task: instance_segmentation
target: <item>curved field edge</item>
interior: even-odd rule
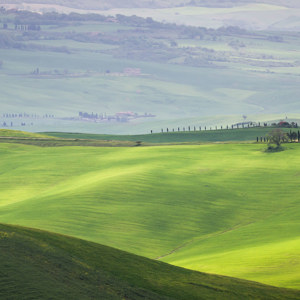
[[[163,133],[159,133],[135,135],[118,135],[100,134],[78,133],[56,132],[43,132],[42,134],[50,137],[78,139],[101,140],[138,141],[145,143],[186,143],[209,142],[244,141],[248,141],[257,142],[257,137],[262,138],[267,136],[274,127],[261,127],[233,129],[226,129],[210,130],[208,126],[206,131],[203,126],[200,132],[199,128],[195,128],[191,127],[191,131],[187,131],[175,132],[170,128],[168,133],[165,128]],[[283,128],[284,131],[289,132],[290,128]],[[297,132],[297,128],[291,129]]]
[[[254,280],[278,286],[299,288],[299,201],[298,190],[300,163],[299,144],[291,144],[285,151],[277,153],[264,153],[264,145],[250,144],[214,144],[198,146],[171,146],[126,148],[62,147],[44,148],[20,145],[1,144],[0,151],[1,159],[0,222],[33,227],[70,235],[115,247],[140,255],[161,259],[174,264],[201,271]]]
[[[24,131],[7,129],[0,129],[0,137],[20,138],[54,138],[47,135],[45,135],[41,133],[33,133]]]
[[[214,130],[202,130],[179,132],[170,132],[149,134],[137,135],[119,135],[97,134],[79,133],[53,132],[33,133],[10,130],[0,130],[0,142],[5,143],[16,143],[50,147],[67,146],[106,146],[110,147],[119,146],[129,147],[136,146],[147,146],[165,144],[193,144],[217,142],[256,142],[258,137],[260,143],[275,127],[255,127],[253,128],[249,128]],[[283,131],[288,132],[292,131],[297,133],[298,129],[282,128]]]
[[[0,266],[0,299],[20,298],[25,299],[68,299],[154,299],[257,299],[300,299],[300,291],[272,287],[253,282],[227,277],[196,272],[148,259],[105,246],[65,236],[39,230],[0,224],[1,255]]]

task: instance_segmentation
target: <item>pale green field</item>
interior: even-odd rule
[[[260,3],[250,3],[245,5],[238,5],[225,8],[203,7],[198,7],[190,6],[158,9],[138,8],[120,8],[98,11],[100,13],[106,15],[112,15],[121,14],[130,16],[135,15],[143,17],[152,17],[154,20],[172,23],[183,24],[193,26],[201,26],[209,28],[217,28],[230,25],[241,25],[242,27],[260,29],[271,29],[280,23],[282,27],[278,26],[282,31],[282,28],[295,30],[294,26],[299,25],[295,22],[289,22],[289,19],[296,15],[297,16],[299,12],[299,8],[288,8],[283,5],[271,5]]]
[[[28,44],[33,45],[39,45],[39,46],[43,45],[53,47],[67,47],[68,50],[73,51],[87,51],[91,52],[98,51],[106,50],[116,48],[116,46],[112,45],[103,44],[97,43],[87,43],[69,40],[67,40],[61,39],[63,40],[46,40],[32,41],[28,42]]]
[[[0,222],[34,227],[62,233],[98,242],[152,258],[156,258],[192,269],[250,279],[277,286],[300,288],[299,258],[300,248],[299,197],[298,192],[300,165],[299,145],[287,144],[288,150],[277,153],[269,154],[262,152],[264,145],[248,144],[220,144],[197,146],[172,146],[129,148],[89,148],[83,147],[43,148],[12,144],[1,144],[0,151],[1,158]]]
[[[13,130],[0,129],[0,137],[9,137],[24,138],[22,137],[29,138],[48,138],[50,137],[42,134],[26,132]]]
[[[106,24],[91,22],[71,23],[61,27],[43,25],[41,33],[58,40],[24,40],[25,49],[0,49],[0,59],[3,63],[0,69],[0,92],[2,96],[0,102],[0,127],[4,121],[14,122],[14,129],[33,131],[61,131],[126,134],[136,134],[147,133],[151,130],[158,132],[167,127],[202,126],[228,125],[242,121],[242,115],[251,116],[251,120],[268,121],[266,115],[277,115],[276,119],[299,112],[299,78],[298,53],[300,48],[299,39],[296,35],[288,34],[282,43],[265,40],[269,33],[263,32],[253,35],[223,35],[218,33],[214,42],[211,35],[204,35],[203,40],[191,39],[176,39],[178,46],[178,56],[173,57],[169,51],[170,58],[160,62],[152,62],[153,57],[144,57],[150,61],[131,60],[119,54],[112,55],[118,46],[104,43],[87,43],[66,39],[62,32],[69,32],[73,38],[85,32],[115,32],[119,30],[128,30],[133,28],[119,24]],[[140,114],[149,113],[156,115],[155,118],[141,118],[124,124],[115,122],[104,122],[97,124],[89,122],[77,122],[65,120],[30,120],[33,126],[21,127],[21,120],[4,120],[3,113],[52,114],[59,118],[76,117],[80,111],[112,115],[121,111],[132,111]],[[211,56],[215,58],[211,67],[181,65],[186,60],[183,47],[192,47],[185,52],[194,51],[204,61]],[[269,11],[270,7],[259,4],[252,6],[218,9],[233,12],[238,9]],[[121,76],[125,68],[139,68],[143,75],[134,77]],[[193,13],[192,7],[170,9],[171,13]],[[163,43],[169,46],[171,41],[167,38],[160,39],[155,36],[158,43]],[[49,75],[33,76],[32,72],[38,68],[40,73]],[[195,11],[211,11],[215,9],[198,7]],[[246,46],[234,48],[235,43]],[[105,75],[108,70],[111,75]],[[189,53],[188,58],[194,56]],[[163,46],[161,52],[165,51]]]
[[[79,22],[77,22],[79,23],[74,25],[58,26],[48,26],[47,30],[51,31],[60,32],[112,32],[120,30],[125,30],[132,29],[132,27],[128,26],[118,25],[120,24],[114,24],[96,23],[91,22],[87,24],[83,24]]]
[[[287,8],[280,6],[264,4],[256,3],[252,3],[254,4],[238,5],[234,6],[225,8],[199,7],[188,6],[169,9],[163,9],[159,11],[163,14],[177,14],[187,17],[196,16],[200,17],[202,16],[206,17],[208,15],[220,15],[220,16],[228,14],[243,14],[244,16],[249,12],[265,12],[287,10]]]
[[[27,126],[26,130],[35,131],[77,131],[82,132],[135,134],[149,132],[151,128],[159,132],[161,127],[205,125],[226,125],[222,120],[230,124],[240,121],[242,114],[255,115],[255,119],[262,119],[262,115],[271,114],[284,115],[294,113],[299,109],[299,76],[282,74],[249,72],[249,65],[232,64],[232,69],[222,68],[201,68],[118,59],[105,54],[89,52],[88,48],[81,48],[81,43],[71,42],[69,48],[77,50],[72,54],[41,51],[0,50],[0,56],[4,62],[0,74],[1,85],[0,90],[2,96],[0,116],[4,113],[24,113],[53,114],[58,117],[68,117],[77,116],[79,111],[113,114],[120,111],[131,111],[144,114],[145,112],[155,114],[157,118],[147,119],[140,119],[127,124],[95,124],[72,122],[69,126],[67,122],[35,121],[33,128]],[[128,67],[139,68],[147,76],[133,77],[105,76],[106,69],[116,74]],[[47,76],[38,78],[30,75],[38,67],[43,72],[68,71],[67,76]],[[54,46],[63,46],[63,42],[55,41]],[[216,116],[222,115],[221,121],[215,122]],[[101,45],[96,45],[91,51],[98,50]],[[254,72],[259,67],[253,67]],[[50,45],[46,40],[45,45]]]

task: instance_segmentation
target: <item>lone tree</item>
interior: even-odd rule
[[[288,137],[286,133],[280,129],[279,128],[275,128],[270,132],[268,136],[269,140],[268,146],[268,150],[276,150],[274,151],[281,149],[281,144],[288,141]],[[275,146],[275,148],[271,145],[274,144]]]

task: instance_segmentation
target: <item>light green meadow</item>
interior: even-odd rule
[[[1,144],[0,151],[0,222],[28,226],[79,237],[191,269],[254,280],[277,286],[300,288],[299,256],[300,252],[299,230],[300,204],[299,200],[300,148],[297,144],[286,145],[287,151],[269,154],[263,151],[264,145],[252,144],[213,144],[197,146],[172,146],[116,148],[70,147],[44,148],[13,144]]]

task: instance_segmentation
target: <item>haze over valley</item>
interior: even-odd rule
[[[237,1],[203,0],[89,0],[85,1],[63,0],[0,0],[0,258],[0,299],[129,299],[133,300],[252,299],[300,299],[300,213],[299,190],[300,158],[300,3],[294,0]]]
[[[187,26],[154,21],[161,11],[155,7],[148,18],[121,15],[100,17],[94,14],[80,14],[62,15],[50,11],[42,15],[38,14],[2,10],[2,30],[0,30],[2,98],[2,112],[7,118],[1,121],[15,126],[19,130],[22,123],[31,124],[30,131],[61,130],[106,133],[145,133],[151,130],[160,131],[161,127],[230,125],[241,121],[244,114],[251,121],[264,121],[285,118],[297,119],[299,87],[299,34],[292,29],[288,31],[283,27],[278,31],[255,31],[235,26],[225,26],[213,28]],[[173,9],[183,12],[204,10],[204,15],[210,19],[215,10],[234,10],[259,4],[247,3],[229,4],[222,7],[215,2],[216,7],[172,7],[166,9],[168,16]],[[95,114],[113,121],[94,124],[90,122],[75,122],[81,113]],[[31,117],[13,122],[11,114],[20,116],[23,112]],[[273,5],[281,4],[273,2],[264,5],[264,11],[273,14]],[[297,17],[298,9],[293,1],[285,9],[291,9]],[[71,2],[55,2],[72,7]],[[246,19],[244,10],[236,14]],[[118,117],[122,119],[125,123],[113,122]],[[185,20],[184,16],[178,14],[179,20]],[[105,15],[111,15],[108,9]]]

